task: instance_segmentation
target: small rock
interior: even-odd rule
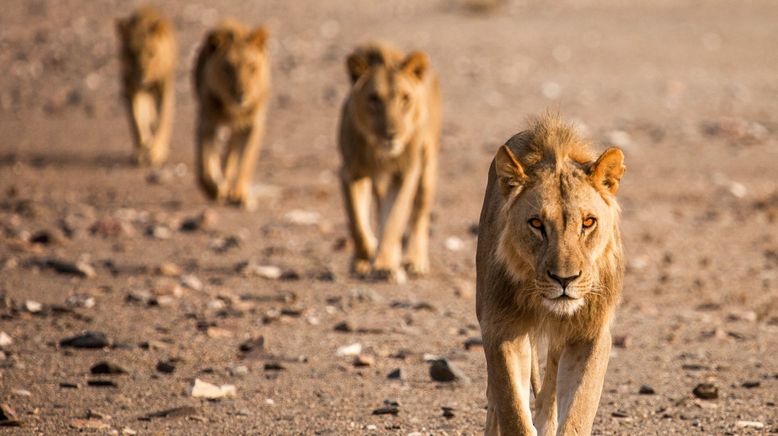
[[[69,422],[70,427],[75,429],[82,430],[106,430],[112,428],[109,424],[97,419],[74,419]]]
[[[625,411],[621,409],[620,409],[613,412],[612,412],[611,416],[618,418],[625,418],[629,417],[628,413]]]
[[[79,335],[64,339],[60,341],[60,347],[67,347],[89,349],[102,348],[110,346],[110,342],[103,332],[98,332],[88,331]]]
[[[105,413],[92,409],[88,409],[86,414],[86,418],[89,419],[110,420],[111,416]]]
[[[757,421],[747,421],[741,420],[736,422],[736,427],[740,428],[744,428],[763,429],[765,425],[761,422]]]
[[[176,360],[172,359],[162,361],[158,361],[156,367],[156,371],[167,374],[172,374],[176,369]]]
[[[87,294],[75,294],[68,297],[65,302],[66,306],[74,308],[91,308],[95,306],[96,302],[95,298],[91,295]]]
[[[218,217],[216,213],[210,210],[205,210],[199,215],[185,219],[181,224],[179,230],[185,232],[192,232],[200,230],[205,230],[212,229],[218,221]]]
[[[10,335],[9,335],[4,331],[0,331],[0,348],[4,348],[8,347],[13,344],[13,340]]]
[[[14,389],[10,392],[12,392],[12,394],[19,396],[27,397],[31,397],[32,395],[33,394],[29,391],[24,389]]]
[[[455,236],[451,236],[446,239],[444,244],[447,250],[455,252],[460,251],[464,248],[464,242],[459,238]]]
[[[756,380],[746,380],[748,381],[743,382],[741,386],[748,389],[756,388],[760,386],[761,385],[760,381]]]
[[[698,398],[706,400],[718,399],[718,389],[715,385],[708,383],[701,383],[696,386],[693,390],[693,394]]]
[[[129,373],[125,369],[120,366],[106,361],[102,361],[92,366],[90,369],[91,374],[96,375],[120,375]]]
[[[402,380],[404,379],[404,375],[401,369],[402,368],[397,368],[388,373],[387,375],[387,379],[396,380]]]
[[[180,266],[172,262],[167,262],[167,261],[162,263],[156,268],[156,272],[160,275],[171,277],[176,277],[180,275],[182,271]]]
[[[248,353],[254,351],[260,351],[264,349],[264,345],[265,341],[264,336],[259,336],[245,341],[239,345],[239,350],[244,353]]]
[[[354,331],[355,330],[353,325],[348,321],[342,321],[335,325],[332,329],[336,331],[349,333]]]
[[[181,276],[181,284],[187,288],[198,292],[203,290],[203,284],[201,280],[195,276],[190,274]]]
[[[378,408],[373,410],[372,413],[374,415],[384,415],[389,414],[394,415],[398,415],[399,411],[399,406],[389,405],[387,406],[380,407]]]
[[[38,313],[42,311],[43,309],[43,304],[39,302],[31,300],[26,300],[24,304],[24,308],[27,312],[34,313]]]
[[[465,383],[469,383],[470,379],[460,370],[452,365],[446,358],[434,360],[430,366],[429,373],[432,380],[440,382],[453,382],[455,381]]]
[[[655,390],[650,386],[645,384],[640,386],[639,391],[638,393],[642,395],[653,395],[655,394]]]
[[[292,224],[301,225],[314,225],[318,224],[320,220],[320,216],[318,212],[312,211],[296,210],[292,210],[285,215],[286,221]]]
[[[60,388],[67,389],[79,389],[80,387],[80,385],[76,383],[64,382],[60,382],[59,385]]]
[[[0,406],[0,427],[21,427],[22,423],[15,411],[15,410],[5,403],[1,403]]]
[[[354,358],[353,365],[356,367],[371,367],[375,365],[375,358],[372,356],[363,354],[359,354]]]
[[[148,414],[139,419],[148,421],[157,418],[170,418],[183,417],[193,415],[197,413],[197,411],[194,407],[188,406],[183,406],[159,411]]]
[[[147,235],[160,240],[166,240],[172,238],[172,231],[165,226],[159,225],[154,225],[147,230]]]
[[[362,345],[359,343],[355,343],[339,347],[336,351],[336,356],[342,357],[343,356],[355,356],[361,353],[362,349]]]
[[[189,395],[196,398],[217,399],[236,395],[236,387],[233,385],[223,385],[219,386],[203,381],[199,379],[195,379],[193,386],[189,390]]]
[[[89,386],[96,387],[106,387],[117,388],[118,384],[112,380],[100,379],[91,379],[87,381],[87,385]]]
[[[269,265],[256,265],[249,262],[238,267],[240,273],[245,277],[258,277],[271,280],[276,280],[282,278],[283,272],[280,267]]]
[[[617,347],[618,348],[628,348],[630,347],[632,342],[631,337],[630,337],[626,335],[615,335],[617,336],[613,336],[613,343],[612,341],[613,346]]]
[[[229,338],[233,336],[232,332],[226,329],[217,327],[207,327],[206,333],[208,337],[217,339],[222,338]]]
[[[81,261],[74,263],[56,259],[49,259],[45,261],[45,265],[61,274],[73,275],[86,278],[91,278],[96,276],[96,273],[93,267],[88,263]]]
[[[450,419],[455,417],[454,411],[455,409],[451,407],[443,406],[442,409],[443,413],[442,416],[448,419]]]
[[[279,362],[275,361],[271,361],[264,364],[264,370],[269,371],[279,371],[284,370],[287,368]]]
[[[228,372],[229,372],[231,376],[244,376],[248,375],[249,371],[248,367],[244,365],[241,365],[229,368]]]
[[[471,337],[466,340],[465,339],[464,345],[465,349],[469,351],[472,348],[483,348],[483,341],[481,337]]]
[[[124,427],[123,429],[122,427],[121,434],[124,435],[133,436],[138,434],[137,431],[134,430],[128,427]]]

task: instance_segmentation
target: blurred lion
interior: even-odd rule
[[[488,371],[488,396],[487,434],[590,434],[604,381],[611,344],[610,325],[621,292],[624,264],[619,224],[619,207],[615,198],[624,171],[623,152],[612,147],[597,157],[591,152],[588,145],[556,117],[547,116],[535,122],[530,129],[514,136],[499,149],[491,166],[480,221],[477,255],[477,315],[481,326]],[[535,342],[541,338],[547,338],[548,354],[543,382],[539,382]],[[535,427],[530,412],[530,384],[536,396]]]
[[[250,192],[250,183],[259,153],[263,136],[270,85],[270,66],[266,44],[268,37],[267,31],[262,26],[252,30],[235,21],[229,20],[223,22],[207,34],[198,55],[194,77],[194,86],[199,107],[199,116],[197,128],[197,167],[200,186],[208,196],[219,201],[227,201],[252,210],[255,206],[255,201]],[[224,152],[216,141],[217,133],[222,127],[229,131],[229,136]]]
[[[155,8],[143,7],[127,18],[117,20],[116,27],[121,49],[120,57],[123,86],[123,97],[127,106],[135,146],[134,161],[139,164],[159,165],[165,161],[169,153],[169,145],[173,121],[175,101],[174,83],[177,52],[177,47],[173,27],[170,21],[162,16]]]
[[[405,276],[403,261],[411,273],[422,274],[429,271],[428,247],[430,212],[436,187],[438,154],[441,123],[441,102],[438,81],[426,54],[417,51],[406,55],[385,44],[368,44],[355,50],[346,61],[352,87],[343,107],[340,124],[339,146],[342,158],[341,178],[346,211],[355,248],[352,271],[360,275],[371,273],[376,277],[402,282]],[[378,240],[370,229],[371,200],[375,196],[379,212]],[[402,258],[403,238],[407,231],[406,259]]]

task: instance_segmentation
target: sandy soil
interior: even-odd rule
[[[488,166],[498,145],[525,126],[527,117],[551,109],[576,122],[597,144],[623,146],[629,167],[620,192],[628,267],[623,300],[613,332],[622,342],[614,348],[595,426],[595,434],[737,434],[778,432],[778,89],[776,52],[778,5],[770,1],[732,2],[507,1],[499,8],[477,13],[456,1],[230,1],[163,5],[176,22],[181,48],[172,162],[159,172],[130,166],[130,134],[120,101],[113,18],[130,13],[130,3],[117,1],[7,1],[0,16],[0,229],[0,330],[12,339],[0,356],[0,399],[15,410],[24,425],[7,434],[68,434],[87,417],[111,430],[157,434],[477,434],[485,421],[485,363],[481,348],[464,349],[467,338],[479,336],[473,300],[475,234]],[[348,277],[349,248],[337,179],[336,130],[338,110],[348,85],[342,59],[355,44],[376,37],[428,51],[441,78],[445,107],[440,180],[432,231],[432,274],[400,286],[360,281]],[[272,33],[274,87],[265,144],[256,175],[262,206],[254,213],[210,205],[196,189],[192,172],[194,110],[188,72],[201,34],[221,16],[236,16],[249,23],[267,23]],[[431,382],[425,355],[446,356],[471,379],[471,384]],[[186,392],[195,379],[236,386],[237,396],[216,402],[190,397]],[[59,341],[86,330],[103,332],[114,346],[91,350],[60,347]],[[372,367],[354,367],[352,357],[336,357],[337,348],[356,342],[376,361]],[[281,267],[284,277],[275,281],[236,272],[243,262]],[[55,272],[49,260],[82,261],[95,268],[93,278]],[[103,360],[122,366],[128,375],[90,375],[90,367]],[[691,391],[705,381],[718,387],[718,400],[698,400]],[[181,223],[207,211],[208,223],[193,231],[180,231]],[[400,402],[398,415],[372,415],[387,399]],[[156,411],[185,406],[178,417],[138,419]],[[262,335],[265,348],[244,354],[239,344]],[[294,211],[315,212],[313,224],[296,223]],[[175,358],[173,373],[158,372],[157,363]],[[113,388],[88,385],[93,379],[114,380]],[[404,380],[386,379],[394,368],[401,368]],[[350,333],[334,329],[345,320],[353,327]],[[656,394],[639,394],[641,385],[649,385]],[[442,407],[453,408],[453,417],[444,417]]]

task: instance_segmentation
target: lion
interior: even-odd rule
[[[441,126],[441,99],[437,77],[425,53],[416,50],[406,55],[385,43],[371,43],[358,48],[348,56],[346,64],[352,86],[342,108],[339,135],[339,147],[342,159],[341,178],[344,202],[355,250],[351,268],[353,273],[402,283],[406,277],[405,266],[410,273],[419,275],[429,272],[429,257],[428,253],[430,214],[437,182],[439,141]],[[378,214],[378,239],[370,227],[371,200],[376,199]],[[407,236],[407,243],[403,259],[403,236]]]
[[[480,222],[477,250],[477,315],[482,331],[488,378],[487,396],[488,402],[486,435],[590,434],[604,381],[611,344],[610,324],[621,293],[624,263],[619,224],[620,210],[615,196],[625,169],[622,150],[610,147],[597,157],[590,150],[589,145],[557,117],[548,115],[535,121],[530,129],[515,135],[499,149],[490,167]],[[540,384],[535,343],[545,339],[548,345],[545,373]],[[530,386],[536,400],[534,427],[530,407]]]
[[[250,191],[250,184],[261,147],[270,89],[270,64],[267,47],[268,33],[263,26],[251,30],[234,20],[226,20],[207,33],[199,53],[194,74],[194,88],[199,107],[199,116],[196,133],[197,174],[200,186],[210,198],[253,209],[256,205]],[[217,139],[217,134],[222,129],[229,133],[223,153]]]
[[[128,112],[135,148],[133,159],[137,164],[161,165],[167,159],[174,115],[175,97],[174,83],[177,53],[177,46],[172,23],[155,9],[150,7],[143,7],[127,18],[117,20],[116,25],[120,48],[120,59],[123,88],[123,96]]]

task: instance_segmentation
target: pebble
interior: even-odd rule
[[[448,359],[442,358],[433,361],[429,369],[429,374],[432,380],[440,382],[453,382],[455,381],[465,383],[469,383],[470,379],[460,370],[451,364]]]
[[[139,434],[134,430],[133,429],[128,427],[124,427],[121,431],[121,434],[131,436]]]
[[[749,421],[741,420],[736,422],[736,426],[739,428],[744,428],[763,429],[765,425],[761,422],[757,421]]]
[[[172,262],[167,261],[162,263],[156,268],[156,272],[160,275],[171,277],[175,277],[180,275],[182,271],[180,266]]]
[[[715,385],[708,383],[701,383],[696,386],[693,390],[693,394],[698,398],[706,400],[718,399],[718,389]]]
[[[395,368],[395,369],[388,373],[387,375],[387,379],[396,380],[402,380],[404,379],[404,375],[402,370],[400,369],[402,368]]]
[[[15,395],[19,396],[30,397],[32,396],[32,393],[30,391],[23,389],[13,389],[11,392]]]
[[[176,368],[176,360],[172,359],[162,361],[158,361],[156,368],[157,371],[162,373],[169,374],[175,372]]]
[[[92,379],[87,381],[87,385],[89,386],[96,387],[108,387],[117,388],[118,384],[112,380],[100,379]]]
[[[611,413],[611,416],[618,418],[625,418],[629,417],[628,413],[625,411],[621,409],[620,409]]]
[[[362,345],[359,343],[355,343],[339,347],[336,351],[336,356],[342,357],[343,356],[355,356],[361,353],[362,349]]]
[[[28,312],[33,313],[37,313],[42,311],[43,309],[43,304],[39,302],[31,300],[26,300],[24,304],[24,309]]]
[[[95,306],[96,302],[95,298],[88,294],[75,294],[68,297],[65,302],[66,306],[77,308],[91,308]]]
[[[397,416],[399,412],[399,407],[394,405],[387,405],[373,410],[372,413],[374,415],[384,415],[389,414]]]
[[[748,380],[743,382],[741,386],[745,388],[750,389],[760,387],[761,383],[757,380]]]
[[[190,274],[181,276],[181,284],[185,287],[192,290],[197,291],[202,291],[204,287],[202,281],[197,277]]]
[[[231,376],[244,376],[248,375],[249,371],[248,367],[244,365],[240,365],[233,367],[229,368],[228,372],[229,372]],[[266,366],[267,368],[267,363]]]
[[[126,374],[129,372],[120,366],[106,361],[102,361],[92,366],[90,369],[91,374],[96,375],[119,375]]]
[[[461,251],[464,247],[464,242],[459,237],[453,236],[447,237],[444,243],[447,250],[454,252]]]
[[[219,386],[203,381],[199,379],[195,379],[194,383],[190,388],[188,392],[190,396],[198,398],[217,399],[236,395],[236,387],[233,385],[223,385]]]
[[[13,340],[11,336],[9,335],[4,331],[0,331],[0,348],[4,348],[9,346],[13,344]]]
[[[448,419],[454,418],[455,416],[455,412],[454,414],[455,409],[451,407],[446,406],[442,406],[442,412],[443,410],[442,416]]]
[[[353,365],[356,367],[371,367],[375,365],[375,359],[372,355],[360,354],[354,358]]]
[[[157,418],[170,418],[183,417],[193,415],[198,411],[194,407],[188,406],[181,406],[179,407],[172,408],[150,413],[140,418],[142,420],[148,421]]]
[[[45,266],[50,268],[61,274],[73,275],[85,278],[91,278],[96,276],[96,271],[91,265],[84,261],[74,262],[76,263],[55,259],[49,259],[45,261]]]
[[[79,335],[64,339],[60,341],[60,347],[67,347],[87,349],[103,348],[109,346],[110,342],[104,333],[91,331],[87,331]]]
[[[112,428],[109,424],[103,421],[95,419],[74,419],[69,422],[70,427],[75,429],[82,430],[106,430]]]
[[[5,403],[1,403],[0,406],[0,427],[18,427],[22,425],[22,422],[19,418],[16,412],[12,407]]]
[[[265,341],[264,336],[259,336],[245,341],[239,345],[239,350],[244,353],[263,350]]]
[[[655,390],[650,386],[645,384],[640,386],[639,391],[638,393],[642,395],[653,395],[655,394]]]
[[[315,225],[319,223],[320,219],[320,214],[314,211],[296,210],[292,210],[285,215],[286,221],[292,224],[301,225]]]

